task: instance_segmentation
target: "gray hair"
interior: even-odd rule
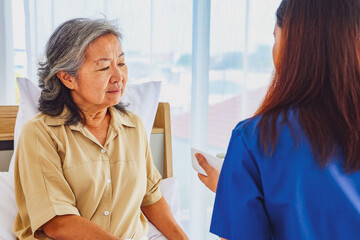
[[[56,98],[60,90],[60,82],[56,75],[59,71],[63,70],[72,76],[76,76],[79,69],[85,60],[85,51],[90,43],[100,36],[107,34],[113,34],[121,41],[121,35],[117,28],[109,21],[101,19],[95,19],[95,20],[83,18],[77,18],[65,22],[56,29],[48,41],[46,46],[45,61],[38,64],[40,65],[38,73],[39,77],[39,84],[43,86],[44,93],[42,94],[45,100],[52,100]]]
[[[76,77],[79,69],[86,59],[85,52],[90,43],[99,37],[108,34],[114,34],[121,42],[122,36],[115,24],[107,20],[103,19],[76,18],[65,22],[58,27],[47,42],[44,61],[39,62],[38,77],[39,75],[39,85],[42,90],[39,102],[39,110],[49,115],[56,116],[60,114],[65,106],[74,111],[79,111],[73,102],[69,90],[62,83],[56,74],[60,71],[64,70],[70,75]],[[80,119],[69,119],[68,123],[75,123]],[[70,116],[76,118],[76,116]]]

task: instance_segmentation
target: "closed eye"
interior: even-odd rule
[[[109,69],[109,67],[105,67],[105,68],[100,69],[97,71],[104,71]]]

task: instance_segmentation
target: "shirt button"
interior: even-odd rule
[[[105,211],[104,214],[106,216],[110,215],[109,214],[109,211]]]
[[[109,177],[107,180],[107,183],[111,183],[111,179]]]
[[[105,149],[101,149],[101,152],[104,153],[107,151]]]

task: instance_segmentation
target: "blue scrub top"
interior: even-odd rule
[[[259,144],[258,129],[257,125],[259,118],[240,122],[233,131],[223,166],[221,172],[216,195],[210,231],[215,234],[224,238],[234,240],[276,239],[291,240],[301,239],[312,240],[329,240],[334,239],[345,240],[360,239],[360,170],[348,175],[343,169],[341,153],[335,154],[332,162],[322,168],[315,162],[314,155],[309,141],[300,126],[296,114],[289,112],[289,124],[294,128],[295,138],[292,134],[288,124],[284,125],[280,132],[274,153],[270,156],[264,154]]]

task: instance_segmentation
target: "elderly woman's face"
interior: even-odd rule
[[[125,57],[119,40],[113,34],[108,34],[95,39],[88,47],[85,53],[86,59],[82,66],[80,68],[77,77],[71,90],[74,101],[80,108],[95,109],[93,110],[104,108],[115,105],[119,102],[122,95],[123,95],[128,76],[128,70],[125,61]]]

